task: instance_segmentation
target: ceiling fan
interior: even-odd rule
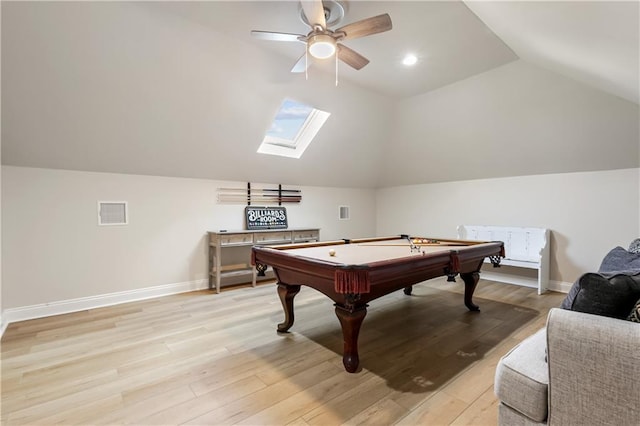
[[[311,31],[306,35],[255,30],[251,32],[252,36],[260,39],[276,41],[288,41],[301,42],[306,45],[306,51],[298,60],[290,72],[306,72],[308,64],[307,59],[307,52],[315,58],[321,59],[328,58],[337,53],[336,57],[358,71],[369,63],[368,59],[339,42],[371,35],[391,30],[393,26],[389,14],[384,14],[362,20],[346,25],[331,31],[328,26],[337,23],[344,15],[344,10],[341,5],[334,0],[316,0],[301,0],[301,17],[304,22],[311,27]]]

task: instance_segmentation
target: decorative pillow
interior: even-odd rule
[[[598,272],[602,278],[612,278],[617,275],[621,274],[634,276],[636,280],[640,280],[640,254],[630,252],[619,246],[611,250],[603,259]],[[576,298],[581,289],[580,282],[582,278],[581,276],[573,285],[560,307],[571,311]]]
[[[638,299],[638,300],[627,318],[627,320],[638,323],[640,323],[640,299]]]
[[[604,275],[622,273],[627,273],[628,275],[632,275],[640,273],[640,253],[634,253],[626,250],[619,246],[611,250],[603,259],[598,272],[599,273]]]
[[[640,238],[638,238],[631,242],[628,250],[629,252],[637,254],[640,254]]]
[[[630,276],[621,274],[608,278],[596,273],[588,273],[581,276],[577,283],[578,289],[570,309],[576,311],[599,315],[621,319],[626,319],[637,300],[640,299],[640,275],[635,276]]]

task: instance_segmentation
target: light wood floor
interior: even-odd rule
[[[548,308],[558,306],[565,295],[556,293],[539,296],[531,289],[480,280],[474,301],[482,307],[479,313],[468,312],[462,303],[462,282],[450,283],[440,278],[414,286],[414,296],[406,296],[400,291],[372,302],[362,327],[360,338],[361,370],[354,374],[345,373],[341,361],[342,344],[340,327],[329,299],[305,286],[295,300],[296,321],[289,334],[276,334],[276,324],[282,321],[282,309],[273,284],[229,289],[218,295],[203,291],[11,324],[2,339],[2,424],[198,424],[307,425],[360,424],[445,425],[449,424],[494,425],[497,418],[497,402],[492,390],[497,360],[518,342],[544,325]]]

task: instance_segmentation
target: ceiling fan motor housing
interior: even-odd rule
[[[341,22],[344,17],[345,11],[344,7],[338,2],[334,0],[323,0],[324,15],[327,27],[333,26]],[[309,22],[300,4],[299,5],[299,11],[301,20],[308,26],[313,26]]]

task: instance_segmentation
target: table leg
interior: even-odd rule
[[[294,315],[293,300],[296,295],[300,290],[301,286],[299,285],[290,285],[279,283],[277,291],[281,301],[283,307],[285,318],[283,323],[278,324],[277,329],[278,332],[286,332],[290,329],[294,322]]]
[[[335,312],[340,322],[343,334],[344,347],[343,356],[343,364],[347,372],[354,373],[357,369],[359,364],[358,345],[358,338],[360,329],[367,312],[366,306],[358,307],[357,310],[353,311],[340,306],[336,305]]]
[[[409,287],[405,287],[404,290],[403,289],[405,295],[411,295],[412,293],[412,286],[407,286]]]
[[[216,293],[218,294],[220,293],[221,279],[221,251],[217,249],[214,255],[215,271],[216,271],[215,275],[215,279]]]
[[[479,306],[474,304],[472,300],[473,294],[476,288],[477,284],[479,280],[479,272],[472,272],[470,273],[461,273],[460,276],[463,280],[465,284],[464,302],[467,307],[470,311],[480,311]]]

